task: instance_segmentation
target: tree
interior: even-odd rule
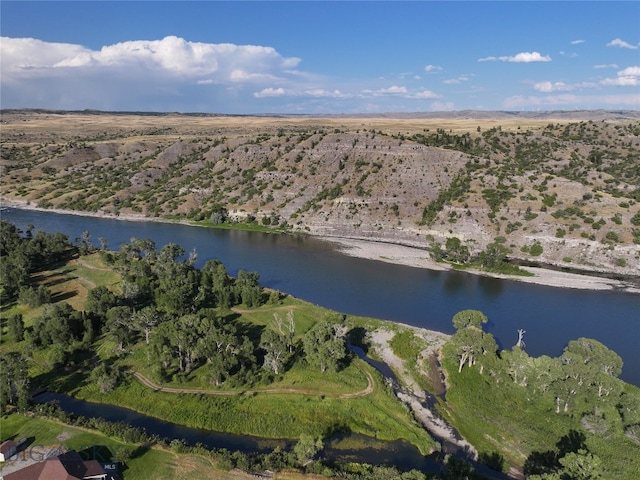
[[[263,367],[277,375],[281,372],[288,358],[288,350],[287,341],[284,335],[278,333],[270,329],[266,329],[262,334],[260,344],[260,346],[265,352]]]
[[[89,290],[86,302],[85,303],[85,311],[94,316],[102,320],[104,319],[108,310],[117,305],[117,298],[115,294],[110,291],[106,286],[99,286],[90,290]]]
[[[457,312],[452,319],[454,327],[458,330],[469,327],[482,328],[482,325],[488,322],[488,318],[481,311],[469,309]]]
[[[258,284],[259,276],[258,272],[246,272],[240,269],[236,282],[236,286],[237,294],[241,302],[245,304],[248,307],[254,307],[262,305],[262,287]]]
[[[89,230],[84,230],[81,237],[76,239],[76,243],[78,244],[80,253],[81,255],[85,255],[94,251],[96,249],[91,242],[91,236]]]
[[[344,339],[345,329],[343,325],[324,320],[320,322],[304,335],[303,340],[303,346],[305,357],[310,364],[319,367],[322,372],[338,370],[342,361],[346,358],[347,354],[346,344]]]
[[[200,282],[199,273],[195,268],[184,263],[168,263],[158,270],[158,287],[154,293],[155,300],[158,307],[172,314],[183,314],[189,311],[194,304],[194,300],[198,290],[198,286]]]
[[[447,257],[451,262],[456,263],[465,263],[469,258],[469,250],[467,246],[462,244],[462,243],[458,237],[451,237],[447,239],[445,246],[446,248]]]
[[[127,344],[133,343],[132,332],[132,312],[129,306],[117,306],[109,309],[106,315],[106,328],[118,345],[117,350],[122,352]]]
[[[84,332],[84,325],[82,314],[76,311],[68,304],[64,302],[53,304],[48,304],[44,305],[42,315],[33,320],[33,335],[37,343],[44,347],[56,344],[63,346],[72,346],[74,342],[80,340]]]
[[[153,306],[148,306],[140,310],[134,314],[133,322],[138,330],[144,334],[146,344],[149,345],[149,336],[153,328],[162,322],[163,318],[159,311]]]
[[[482,325],[488,321],[488,318],[481,312],[477,310],[465,310],[455,314],[452,320],[454,326],[457,330],[455,334],[451,337],[451,342],[455,345],[459,363],[459,367],[458,372],[461,372],[466,363],[470,368],[476,364],[481,355],[492,361],[496,354],[498,348],[494,338],[491,334],[485,333],[482,329]],[[484,369],[484,363],[480,368],[480,374]]]
[[[293,341],[295,334],[295,325],[294,314],[292,310],[287,311],[287,316],[286,327],[285,323],[278,313],[273,313],[274,319],[274,324],[279,334],[284,337],[287,345],[287,347],[290,353],[293,352]]]
[[[177,319],[164,322],[160,325],[159,330],[162,329],[163,333],[167,338],[174,357],[178,362],[177,366],[180,373],[186,374],[190,372],[196,364],[200,347],[198,343],[200,336],[201,319],[198,315],[192,314],[188,314],[177,318]]]
[[[24,340],[24,324],[23,317],[21,313],[16,314],[12,315],[8,318],[7,323],[8,334],[12,341],[19,342]]]
[[[580,392],[589,393],[596,393],[598,398],[610,397],[617,398],[622,386],[616,379],[622,370],[623,363],[620,357],[597,340],[585,338],[580,338],[569,342],[561,357],[568,378],[577,381]]]
[[[117,385],[119,381],[119,373],[117,368],[108,366],[102,361],[99,366],[92,371],[90,377],[96,384],[101,393],[107,393],[113,390]]]
[[[429,248],[429,251],[431,258],[438,262],[442,261],[443,255],[444,255],[443,251],[442,246],[439,242],[432,242]]]
[[[25,411],[28,405],[30,398],[28,368],[29,363],[27,358],[23,354],[16,352],[9,352],[5,353],[0,353],[0,411],[4,412],[7,405],[12,404],[17,406],[20,411]]]
[[[503,264],[504,260],[511,252],[508,248],[501,244],[496,242],[490,244],[479,254],[479,259],[482,267],[491,271],[499,270]]]
[[[19,302],[23,304],[27,305],[31,307],[37,307],[47,303],[50,303],[51,299],[51,292],[45,285],[40,285],[37,287],[32,286],[20,288],[19,295]]]
[[[558,467],[551,472],[528,476],[528,480],[602,480],[604,478],[604,471],[601,459],[597,455],[593,455],[583,447],[574,452],[572,451],[568,452],[563,456],[557,459]]]
[[[314,438],[310,435],[306,434],[302,434],[299,440],[294,447],[293,452],[296,457],[297,462],[302,466],[305,466],[310,463],[317,454],[319,452],[324,448],[324,445],[321,438]]]
[[[219,319],[214,319],[206,317],[201,320],[198,330],[199,334],[197,357],[203,357],[206,361],[211,383],[219,386],[235,373],[255,361],[253,354],[253,346],[247,338],[239,334],[237,327],[229,323],[224,323]]]

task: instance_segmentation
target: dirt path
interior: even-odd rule
[[[258,394],[288,394],[313,395],[345,399],[362,397],[372,393],[375,385],[372,375],[368,372],[363,372],[367,378],[368,384],[366,388],[357,392],[340,394],[319,392],[305,389],[279,388],[260,390],[224,391],[206,389],[184,388],[167,387],[158,385],[140,373],[133,371],[128,371],[143,385],[158,392],[181,394],[201,394],[219,396],[233,396],[241,394],[249,395]]]

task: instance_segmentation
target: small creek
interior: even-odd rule
[[[444,421],[434,408],[437,401],[435,397],[431,396],[421,399],[400,386],[392,369],[385,363],[371,359],[360,347],[349,345],[350,349],[358,356],[381,373],[401,401],[413,409],[417,417],[421,416],[417,409],[429,411],[433,419],[423,423],[433,438],[441,444],[442,452],[437,452],[427,457],[423,456],[416,448],[404,441],[383,441],[367,436],[350,432],[336,433],[326,440],[322,456],[329,461],[367,463],[377,465],[394,465],[404,469],[416,469],[430,473],[440,473],[443,467],[442,460],[445,453],[451,454],[472,463],[477,470],[490,479],[502,480],[510,478],[476,463],[472,453],[457,443],[460,438],[457,432]],[[199,443],[209,448],[213,448],[264,453],[270,452],[277,447],[288,449],[293,447],[295,440],[281,439],[269,439],[244,435],[229,434],[182,426],[168,422],[121,407],[82,400],[63,394],[47,391],[36,395],[33,400],[39,403],[54,402],[67,413],[80,416],[100,418],[113,422],[123,422],[131,426],[144,429],[147,433],[170,439],[181,439],[192,445]],[[433,422],[445,427],[433,428]]]

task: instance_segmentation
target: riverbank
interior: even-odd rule
[[[394,264],[438,271],[444,271],[453,269],[447,264],[436,262],[425,249],[401,244],[354,238],[326,236],[314,236],[321,240],[334,244],[340,252],[353,257],[387,262]],[[523,267],[534,276],[513,276],[487,272],[475,269],[468,269],[464,272],[480,275],[559,288],[566,288],[592,290],[615,290],[633,293],[640,293],[640,286],[631,282],[600,276],[562,271],[554,269],[539,267]],[[0,197],[0,208],[17,208],[71,215],[120,220],[125,221],[175,223],[192,225],[192,222],[155,217],[149,217],[142,214],[122,214],[118,216],[101,212],[92,212],[68,210],[55,208],[41,208],[27,201],[10,198]]]
[[[411,267],[442,271],[452,269],[445,263],[439,263],[432,259],[426,250],[404,245],[358,239],[337,237],[319,237],[325,240],[335,244],[342,253],[359,258],[382,261]],[[574,273],[539,267],[522,267],[534,276],[515,276],[486,272],[475,269],[464,270],[468,273],[553,287],[595,290],[619,290],[634,293],[640,293],[640,287],[630,282],[592,275]]]

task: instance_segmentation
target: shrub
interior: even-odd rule
[[[532,256],[538,256],[542,254],[543,253],[543,249],[542,245],[538,242],[536,242],[530,247],[529,252]]]

